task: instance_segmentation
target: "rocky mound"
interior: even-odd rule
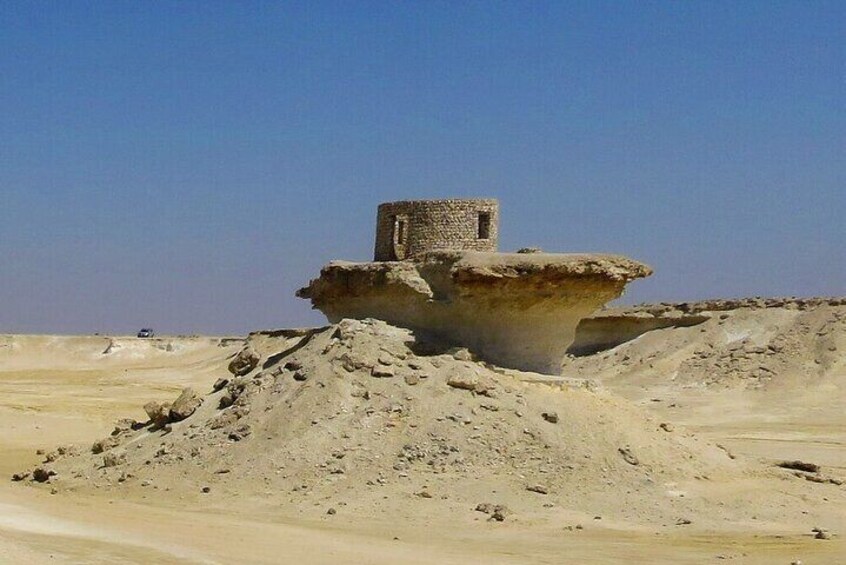
[[[728,388],[736,387],[756,389],[776,387],[808,386],[834,380],[846,383],[846,298],[810,298],[806,299],[760,299],[720,300],[680,304],[666,304],[609,310],[582,321],[576,341],[581,349],[570,349],[575,356],[565,360],[564,375],[595,377],[601,375],[604,382],[660,383],[665,382],[685,386]]]
[[[600,516],[627,523],[686,524],[692,520],[721,523],[755,516],[776,521],[787,505],[799,512],[806,505],[769,492],[764,502],[749,509],[750,492],[736,492],[725,484],[760,474],[721,450],[649,416],[624,400],[593,390],[526,382],[535,375],[504,371],[478,362],[464,349],[444,349],[439,344],[416,340],[412,333],[374,320],[346,320],[326,328],[251,334],[247,347],[228,363],[230,371],[205,392],[185,391],[173,404],[149,404],[147,422],[121,421],[110,436],[85,449],[62,448],[46,456],[45,464],[30,475],[16,476],[61,490],[101,490],[111,493],[159,493],[178,501],[204,495],[224,506],[329,516],[342,512],[354,515],[408,517],[427,511],[441,520],[457,516],[525,520]]]

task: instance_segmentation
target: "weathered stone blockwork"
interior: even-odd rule
[[[414,258],[426,252],[440,250],[497,251],[499,214],[498,200],[493,199],[448,199],[440,200],[402,201],[381,204],[378,208],[374,261],[394,261]]]

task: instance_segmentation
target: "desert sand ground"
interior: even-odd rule
[[[253,380],[253,436],[233,446],[254,459],[256,471],[235,466],[204,496],[193,477],[211,469],[193,471],[179,458],[151,467],[130,458],[129,467],[165,477],[150,488],[135,478],[118,485],[111,471],[92,466],[91,443],[108,435],[119,418],[147,419],[141,407],[150,400],[173,400],[186,385],[206,394],[244,343],[238,339],[0,336],[0,473],[4,477],[37,466],[56,445],[77,445],[81,451],[51,483],[0,481],[0,561],[11,563],[612,563],[701,563],[730,561],[746,563],[846,563],[846,498],[843,485],[815,483],[771,467],[775,461],[799,459],[822,464],[825,477],[846,477],[844,394],[844,307],[802,312],[789,309],[742,309],[693,327],[657,329],[609,350],[570,359],[563,368],[566,379],[552,385],[524,382],[556,380],[511,372],[493,372],[501,394],[494,398],[441,386],[439,371],[400,397],[409,406],[433,397],[425,412],[408,417],[415,429],[436,412],[467,408],[479,424],[497,423],[474,410],[498,402],[499,416],[520,403],[528,407],[516,426],[541,430],[551,444],[559,436],[573,443],[567,423],[607,422],[611,431],[596,431],[581,449],[600,454],[620,434],[642,440],[641,453],[666,454],[667,461],[652,461],[653,470],[675,477],[712,468],[713,477],[679,485],[689,491],[691,524],[674,524],[675,494],[653,501],[656,492],[674,492],[664,484],[639,486],[643,465],[629,472],[609,446],[609,476],[596,477],[598,466],[585,465],[583,505],[565,478],[546,499],[514,487],[520,480],[482,463],[457,475],[425,476],[425,482],[444,499],[420,500],[408,494],[416,467],[376,488],[356,487],[366,470],[347,468],[346,504],[334,516],[325,513],[336,492],[288,493],[292,477],[262,477],[263,449],[271,459],[272,440],[256,413],[274,415],[273,397],[293,407],[298,394],[314,395],[309,415],[290,412],[290,419],[324,418],[320,404],[334,399],[332,386],[321,385],[322,349],[295,351],[316,373],[305,383],[295,383],[281,367]],[[214,421],[218,396],[211,395],[197,414],[175,426],[172,436],[146,430],[137,431],[138,454],[176,435],[170,448],[178,452],[186,447],[192,423]],[[497,495],[515,512],[503,522],[489,521],[469,503],[486,501],[473,487],[473,478],[486,487],[504,482]],[[254,335],[253,344],[265,358],[289,351],[290,339]],[[225,442],[201,426],[205,467],[216,463]],[[552,429],[530,421],[533,407],[555,405],[562,422]],[[749,380],[747,362],[759,365],[760,348],[775,343],[777,353],[760,362],[774,372]],[[365,382],[377,399],[404,384],[396,378]],[[297,433],[306,438],[341,437],[321,423]],[[558,385],[579,379],[595,381],[595,392]],[[657,423],[672,423],[673,437],[664,441]],[[829,530],[834,539],[814,540],[815,525]],[[472,365],[443,355],[446,368]],[[387,445],[397,424],[391,419],[383,437]],[[714,453],[731,452],[735,459],[715,460]],[[616,489],[631,491],[615,505]],[[462,426],[462,441],[475,441]],[[389,344],[392,333],[375,337]],[[519,447],[519,429],[510,448]],[[596,414],[604,407],[615,414]]]

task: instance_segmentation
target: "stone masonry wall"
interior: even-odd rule
[[[381,204],[378,208],[374,261],[390,261],[410,259],[422,253],[435,250],[468,250],[497,252],[499,214],[498,201],[494,199],[450,199],[442,200],[401,201]],[[488,219],[487,233],[480,233],[480,216],[486,214]]]

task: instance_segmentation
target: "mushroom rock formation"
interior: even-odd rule
[[[308,299],[333,323],[345,318],[378,318],[394,325],[437,336],[457,345],[466,346],[482,358],[499,366],[559,375],[562,360],[575,335],[578,322],[609,301],[619,297],[628,282],[651,275],[652,270],[646,265],[618,255],[537,253],[528,254],[464,251],[431,251],[415,257],[413,261],[394,261],[358,263],[334,261],[323,268],[319,277],[297,292],[297,296]]]

